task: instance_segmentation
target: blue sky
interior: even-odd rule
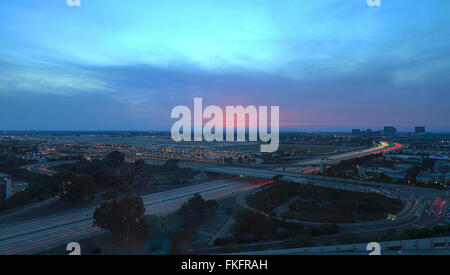
[[[424,125],[433,130],[450,130],[450,16],[450,0],[382,0],[381,7],[368,7],[365,0],[273,1],[215,1],[211,0],[183,1],[148,1],[81,0],[81,7],[68,7],[65,0],[2,0],[0,7],[0,129],[69,130],[128,130],[169,129],[173,122],[169,113],[176,104],[192,106],[194,97],[203,97],[204,105],[280,105],[281,127],[288,129],[349,129],[355,127],[379,128],[385,125],[394,125],[401,129],[408,129],[416,125]]]

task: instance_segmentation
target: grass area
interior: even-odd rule
[[[235,222],[232,228],[233,237],[217,238],[214,243],[217,246],[221,246],[228,250],[230,244],[241,244],[266,241],[282,240],[286,242],[286,247],[291,247],[303,245],[307,245],[305,243],[301,244],[302,239],[311,240],[311,237],[319,237],[329,235],[338,234],[340,231],[339,226],[335,224],[322,224],[318,226],[312,226],[305,228],[302,223],[285,221],[266,216],[248,209],[241,209],[234,214]],[[247,251],[245,250],[233,249],[233,251],[222,251],[227,252]],[[312,245],[309,241],[308,245]]]
[[[247,198],[247,203],[254,208],[270,214],[274,209],[295,197],[300,199],[289,205],[289,211],[283,213],[283,217],[289,219],[296,219],[308,221],[334,223],[362,221],[370,221],[383,219],[387,213],[396,213],[401,210],[402,205],[401,201],[389,198],[373,193],[368,194],[322,187],[311,185],[300,185],[296,183],[279,182],[268,189],[254,194]]]
[[[323,145],[314,145],[292,144],[280,144],[279,148],[277,152],[296,153],[304,153],[308,151],[314,154],[332,153],[338,150],[349,149],[345,146]],[[239,151],[260,152],[260,145],[250,144],[248,145],[237,145],[227,146],[223,148],[232,151]]]
[[[287,153],[300,153],[308,151],[312,152],[314,154],[332,153],[339,150],[347,149],[349,148],[344,146],[324,145],[311,145],[291,144],[281,144],[279,150],[279,151],[283,151]]]
[[[223,146],[222,149],[229,151],[249,152],[260,152],[260,145],[256,144],[246,144],[236,143],[238,144],[234,145]]]

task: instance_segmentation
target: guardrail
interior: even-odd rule
[[[355,253],[368,254],[373,250],[368,250],[368,244],[365,243],[361,244],[354,244],[342,245],[326,246],[302,248],[296,248],[276,250],[259,251],[253,252],[233,253],[233,255],[278,255],[301,254],[316,254],[339,253]],[[392,241],[383,242],[379,242],[381,254],[388,251],[402,251],[425,250],[430,250],[430,251],[442,249],[450,249],[450,237],[440,237],[436,238]]]

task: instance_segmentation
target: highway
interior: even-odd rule
[[[235,175],[242,175],[250,177],[270,179],[277,175],[282,175],[284,180],[294,182],[298,182],[303,184],[307,183],[311,183],[315,185],[341,189],[347,189],[357,191],[372,187],[384,189],[388,191],[392,196],[407,200],[412,193],[418,197],[422,196],[425,198],[434,200],[437,196],[443,198],[447,197],[447,192],[443,190],[438,189],[418,187],[376,182],[372,182],[359,180],[335,178],[315,175],[305,175],[289,172],[285,172],[237,167],[213,167],[201,166],[203,171]],[[197,168],[201,168],[198,165]]]
[[[399,144],[390,144],[387,142],[381,142],[375,146],[365,149],[348,152],[328,156],[333,160],[327,160],[323,161],[322,158],[324,157],[318,157],[296,163],[295,165],[305,166],[312,165],[318,165],[322,162],[325,164],[332,164],[344,160],[362,156],[375,153],[385,152],[388,150],[395,150],[400,148],[402,146]]]
[[[360,192],[380,192],[387,196],[401,199],[407,203],[405,209],[397,216],[410,218],[416,215],[419,220],[419,224],[423,226],[434,224],[442,218],[448,217],[447,196],[446,191],[432,189],[365,181],[332,178],[310,175],[301,175],[297,173],[238,167],[212,166],[189,163],[182,166],[200,169],[204,171],[257,178],[270,179],[279,174],[283,175],[283,180],[304,184],[311,183],[315,185]],[[91,236],[102,232],[102,230],[92,226],[93,222],[92,217],[95,207],[80,210],[66,211],[60,214],[42,217],[15,223],[5,223],[0,225],[0,254],[31,254],[43,251]],[[147,214],[164,215],[175,210],[186,200],[195,193],[199,193],[206,199],[215,199],[256,188],[262,185],[240,181],[218,180],[217,181],[195,185],[145,196],[143,198]],[[398,145],[381,147],[376,150],[364,151],[358,151],[357,156],[368,154],[399,147]],[[375,222],[370,226],[386,226],[385,221]],[[40,171],[45,173],[50,171]]]
[[[399,149],[403,147],[403,145],[396,143],[381,142],[375,146],[365,149],[331,155],[323,156],[316,157],[293,164],[291,164],[287,167],[282,167],[274,169],[274,171],[283,171],[301,173],[306,173],[306,174],[320,170],[320,168],[311,168],[321,165],[334,165],[339,163],[340,161],[363,156],[387,152]]]
[[[389,197],[400,199],[404,202],[405,206],[400,213],[394,213],[397,219],[389,222],[385,220],[371,222],[352,224],[339,224],[343,228],[354,228],[361,227],[361,231],[374,230],[379,230],[385,228],[403,228],[407,227],[412,228],[434,225],[442,220],[448,219],[448,192],[436,189],[375,182],[370,182],[359,180],[333,178],[324,176],[299,174],[297,168],[287,169],[283,172],[282,168],[272,170],[268,170],[238,167],[210,166],[190,164],[188,166],[210,172],[229,174],[252,177],[270,179],[277,175],[282,175],[285,181],[297,182],[302,184],[311,183],[315,185],[351,191],[362,192],[376,192]],[[380,145],[367,149],[345,153],[333,156],[333,160],[327,162],[327,164],[340,160],[391,151],[403,148],[403,144],[382,142]],[[321,158],[298,163],[297,165],[310,165],[322,162]]]
[[[448,217],[447,209],[448,193],[443,190],[384,183],[345,179],[340,179],[321,176],[307,175],[300,175],[295,173],[235,167],[203,167],[202,169],[206,171],[226,174],[243,175],[251,177],[270,179],[277,175],[283,175],[283,180],[293,182],[304,184],[310,183],[319,186],[358,192],[376,192],[386,196],[402,200],[406,205],[402,212],[398,213],[392,213],[397,215],[397,221],[389,223],[385,220],[373,222],[353,224],[339,224],[344,227],[355,227],[357,226],[375,228],[381,228],[384,226],[396,227],[400,224],[410,227],[415,227],[432,225],[438,223],[442,219]],[[430,208],[431,202],[434,202]]]
[[[91,207],[83,210],[66,211],[60,214],[36,218],[21,222],[9,224],[5,223],[0,226],[0,255],[11,254],[32,254],[43,251],[66,244],[71,241],[74,241],[86,238],[102,232],[100,228],[94,227],[92,218],[95,208]],[[216,199],[261,186],[260,184],[255,184],[240,181],[220,180],[212,182],[190,186],[144,196],[143,199],[146,210],[146,214],[165,215],[177,209],[185,201],[195,193],[199,193],[206,199]]]

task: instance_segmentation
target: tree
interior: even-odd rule
[[[125,155],[122,153],[118,151],[114,151],[110,153],[109,153],[107,157],[107,159],[111,161],[112,165],[115,167],[117,167],[124,162],[125,158]]]
[[[57,196],[62,197],[67,191],[68,187],[74,180],[75,176],[71,173],[59,173],[54,176],[53,175],[53,179],[50,190],[51,195],[55,197]]]
[[[105,173],[100,173],[96,174],[96,182],[100,184],[103,187],[113,188],[114,189],[120,186],[121,181],[119,177],[112,173],[108,172],[103,172]]]
[[[151,179],[152,175],[150,171],[137,171],[135,178],[137,186],[140,187],[145,187],[145,186],[150,179]]]
[[[236,221],[234,225],[232,230],[235,235],[248,234],[260,234],[267,235],[272,234],[276,232],[276,227],[270,218],[258,213],[246,209],[238,211],[235,215],[235,219]]]
[[[168,159],[164,165],[167,169],[172,170],[177,170],[179,167],[179,160],[173,159],[169,159],[169,161]]]
[[[202,198],[200,194],[194,194],[188,201],[183,203],[178,213],[183,219],[186,227],[191,229],[195,228],[199,225],[205,220],[209,213],[206,201]]]
[[[146,162],[145,164],[145,160],[141,159],[137,159],[139,160],[136,160],[134,164],[136,169],[137,170],[145,168]]]
[[[92,177],[88,175],[82,175],[84,176],[74,178],[73,182],[67,187],[67,191],[63,196],[62,198],[69,201],[76,202],[86,200],[92,200],[94,196],[95,186],[94,182]]]
[[[110,231],[119,238],[127,240],[145,235],[145,220],[144,218],[145,210],[142,198],[133,196],[127,196],[118,201],[114,200],[113,202],[104,202],[98,207],[96,209],[94,213],[94,225]]]
[[[128,185],[133,185],[134,183],[135,178],[136,174],[136,170],[134,165],[128,163],[124,163],[120,165],[120,177],[121,175],[122,182]]]
[[[216,212],[219,207],[219,203],[215,200],[209,200],[207,201],[206,202],[206,206],[208,209],[210,213],[210,214],[215,215]]]
[[[92,200],[95,190],[95,185],[94,181],[92,177],[88,175],[76,176],[71,173],[60,173],[55,175],[52,183],[51,190],[51,194],[54,196],[58,196],[61,200],[73,202],[77,202],[85,200]]]
[[[146,183],[151,179],[152,175],[151,170],[147,168],[144,160],[143,159],[139,159],[134,163],[135,171],[135,180],[138,187],[145,187]]]
[[[312,240],[310,235],[306,234],[297,234],[297,235],[288,239],[284,244],[285,248],[294,248],[309,247],[314,245],[314,243]]]

